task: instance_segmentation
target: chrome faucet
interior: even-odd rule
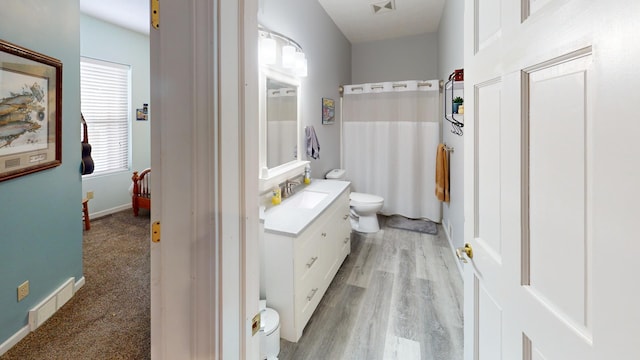
[[[290,196],[293,195],[295,187],[301,184],[301,182],[300,181],[296,181],[286,180],[284,185],[283,196],[285,198]]]

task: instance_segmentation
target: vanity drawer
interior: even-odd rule
[[[313,235],[314,241],[309,242],[308,246],[304,247],[296,252],[294,263],[294,279],[297,281],[304,281],[314,273],[317,272],[321,272],[321,269],[326,267],[326,262],[327,260],[325,255],[322,251],[322,247],[315,242],[321,238],[320,234]]]
[[[327,288],[327,284],[324,280],[321,272],[316,271],[309,274],[309,276],[304,280],[296,281],[295,308],[295,316],[298,327],[302,330],[318,305],[322,298]]]
[[[323,238],[324,231],[320,225],[323,224],[313,224],[316,225],[304,232],[304,234],[295,240],[294,251],[294,272],[293,276],[295,281],[306,279],[309,275],[322,267],[326,260],[324,255],[322,252],[322,245],[320,242]]]

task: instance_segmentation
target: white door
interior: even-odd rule
[[[250,0],[240,4],[234,0],[208,0],[204,1],[161,2],[159,29],[151,28],[151,149],[153,182],[152,221],[161,223],[160,242],[151,244],[151,354],[153,359],[258,359],[259,338],[251,334],[251,320],[258,311],[259,287],[257,241],[258,218],[257,99],[257,0]]]
[[[554,0],[465,0],[465,175],[465,234],[465,240],[473,247],[473,259],[465,265],[465,360],[527,359],[572,360],[638,359],[637,343],[640,332],[640,282],[635,279],[638,220],[640,216],[640,121],[637,116],[640,47],[635,39],[640,31],[640,3],[633,0],[604,1]]]

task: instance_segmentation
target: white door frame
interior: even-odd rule
[[[154,196],[151,222],[161,222],[161,242],[151,244],[151,353],[153,359],[253,359],[258,357],[259,345],[257,336],[251,336],[251,320],[258,311],[259,277],[257,235],[258,231],[257,88],[257,0],[206,0],[187,2],[161,2],[159,29],[151,29],[151,162],[154,175]]]

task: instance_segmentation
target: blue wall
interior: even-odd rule
[[[131,170],[99,175],[93,175],[85,176],[83,180],[83,194],[89,191],[94,192],[94,198],[89,203],[89,210],[92,216],[100,216],[131,207],[131,199],[128,189],[131,184],[132,170],[141,170],[150,167],[150,124],[153,120],[151,108],[149,121],[136,121],[135,114],[136,108],[142,108],[143,103],[150,103],[150,63],[149,53],[150,43],[148,35],[140,33],[117,26],[86,15],[80,15],[80,51],[82,56],[123,64],[131,65],[131,107],[130,111],[131,125]]]
[[[81,177],[79,173],[80,155],[80,130],[79,61],[80,51],[79,28],[79,1],[57,0],[3,0],[2,5],[3,19],[0,23],[0,35],[2,39],[61,60],[63,64],[63,77],[62,134],[63,144],[62,165],[56,168],[28,175],[0,183],[0,345],[28,323],[28,310],[41,301],[70,277],[80,279],[82,274]],[[30,281],[30,295],[21,302],[17,303],[17,287],[26,280]]]

